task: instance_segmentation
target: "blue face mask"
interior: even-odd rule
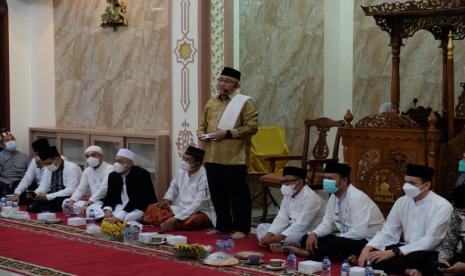
[[[458,171],[461,172],[465,172],[465,164],[464,160],[460,160],[458,163]]]
[[[339,190],[338,189],[336,185],[336,180],[327,179],[323,179],[323,190],[328,193],[335,193]]]

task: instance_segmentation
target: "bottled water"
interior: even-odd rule
[[[349,276],[350,272],[350,266],[348,261],[347,259],[345,260],[344,261],[341,266],[341,276]]]
[[[227,237],[222,240],[222,248],[224,252],[232,256],[234,255],[234,239],[231,237]],[[221,243],[220,244],[221,246]]]
[[[226,241],[224,238],[218,238],[216,242],[216,250],[217,252],[221,251],[225,251],[226,246],[227,248]]]
[[[287,272],[288,274],[292,274],[296,272],[296,266],[297,260],[296,255],[292,252],[289,253],[286,264]]]
[[[7,200],[5,196],[4,195],[1,199],[1,207],[6,207],[7,205]]]
[[[12,208],[15,209],[19,210],[19,207],[18,202],[14,201],[16,202],[12,202]]]
[[[370,261],[367,261],[367,263],[365,267],[365,276],[374,276],[374,271]]]
[[[123,243],[127,244],[131,244],[132,240],[132,236],[131,225],[127,224],[126,224],[124,229],[123,236]]]
[[[63,212],[65,216],[69,216],[71,214],[70,205],[68,201],[65,201],[63,207]]]
[[[94,209],[92,208],[91,207],[88,213],[88,219],[89,223],[94,223],[96,219],[96,215]]]
[[[141,231],[141,228],[139,226],[135,225],[133,225],[132,230],[132,234],[131,232],[132,238],[131,243],[134,244],[138,242],[139,240],[139,235]]]
[[[322,263],[322,271],[321,275],[327,276],[331,276],[331,262],[328,256],[325,256]]]

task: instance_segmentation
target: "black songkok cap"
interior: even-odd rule
[[[435,171],[434,169],[423,165],[409,164],[407,166],[406,175],[411,176],[418,177],[424,180],[431,181],[433,178]]]
[[[463,184],[461,185],[456,187],[452,192],[452,202],[455,208],[457,208],[461,209],[465,208],[465,185]]]
[[[56,147],[55,146],[51,146],[51,147],[46,148],[42,150],[39,154],[40,159],[43,161],[49,159],[54,158],[59,156],[59,154]]]
[[[238,80],[240,80],[241,76],[241,73],[237,70],[234,69],[230,67],[224,67],[222,71],[221,75],[228,76],[232,77]]]
[[[194,146],[190,146],[186,149],[185,154],[195,157],[196,159],[197,160],[201,162],[203,161],[203,156],[204,158],[205,151],[199,148],[193,147]]]
[[[35,141],[31,144],[32,147],[34,152],[39,153],[50,146],[48,140],[45,138],[41,138]]]
[[[351,167],[349,165],[341,163],[331,162],[329,163],[327,163],[325,169],[325,173],[336,173],[340,175],[341,177],[345,177],[350,178]]]
[[[306,175],[306,171],[304,169],[297,167],[284,167],[283,170],[283,176],[288,175],[296,176],[301,178],[304,179],[305,179]]]

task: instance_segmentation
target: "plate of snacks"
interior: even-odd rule
[[[225,253],[225,252],[220,251],[209,255],[204,259],[204,264],[210,265],[213,266],[231,266],[239,264],[239,260],[230,255]]]

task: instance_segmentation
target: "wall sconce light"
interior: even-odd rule
[[[120,26],[127,27],[128,23],[126,12],[126,7],[125,0],[107,0],[108,5],[105,11],[101,16],[102,22],[101,27],[106,28],[112,28],[116,32]]]

